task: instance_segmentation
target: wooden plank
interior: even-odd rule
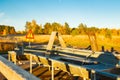
[[[96,36],[95,34],[88,34],[88,35],[92,49],[94,51],[98,51],[98,48]]]
[[[70,73],[74,75],[82,77],[82,78],[89,79],[89,72],[85,69],[87,68],[83,68],[79,66],[74,66],[76,65],[69,64]]]
[[[62,48],[66,48],[66,45],[60,33],[58,33],[58,38],[60,43],[62,47]]]
[[[66,45],[60,33],[56,32],[52,32],[51,36],[50,37],[49,42],[47,48],[47,50],[52,50],[52,47],[55,40],[56,35],[57,37],[58,38],[60,43],[62,47],[62,48],[66,48]]]
[[[10,62],[4,58],[0,56],[0,72],[9,80],[14,80],[12,79],[17,80],[39,80],[39,79],[32,75],[27,72],[19,67],[15,65],[11,62]]]
[[[57,32],[52,32],[51,36],[50,37],[49,42],[47,46],[47,50],[52,50],[52,47],[56,36]]]
[[[52,66],[55,68],[57,68],[66,72],[68,72],[67,69],[67,67],[65,63],[63,62],[58,61],[54,60],[52,60]]]
[[[37,57],[40,59],[40,63],[46,66],[49,66],[50,68],[51,62],[48,58],[40,56]]]
[[[7,60],[14,62],[14,64],[16,64],[16,60],[17,62],[16,57],[16,52],[14,51],[8,51],[8,57],[9,59]]]

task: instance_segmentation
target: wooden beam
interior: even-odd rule
[[[9,80],[41,80],[37,78],[31,74],[30,74],[24,70],[19,67],[15,65],[11,62],[0,56],[0,72]]]
[[[52,47],[54,43],[56,35],[57,37],[58,38],[60,43],[62,47],[62,48],[66,48],[65,42],[64,41],[60,33],[59,33],[55,31],[54,33],[53,31],[50,37],[49,42],[47,48],[47,50],[52,50]]]
[[[66,45],[60,33],[58,33],[58,38],[60,43],[62,47],[62,48],[66,48]]]
[[[50,37],[49,42],[47,46],[47,50],[52,50],[52,47],[56,36],[57,32],[52,32],[51,36]]]
[[[12,63],[16,64],[16,52],[14,51],[8,51],[8,60],[14,62]]]
[[[98,48],[97,41],[95,33],[93,34],[88,34],[89,39],[91,46],[92,50],[94,51],[98,51]]]

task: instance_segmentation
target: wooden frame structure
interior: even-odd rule
[[[92,50],[93,51],[98,51],[98,46],[96,37],[95,33],[88,33],[88,35],[90,43]]]
[[[56,35],[57,37],[58,38],[60,43],[62,47],[62,48],[66,48],[66,45],[60,33],[55,31],[53,32],[52,32],[50,37],[49,42],[47,46],[47,50],[52,50],[53,45],[55,40]]]

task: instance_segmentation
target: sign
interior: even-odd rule
[[[34,39],[34,34],[33,34],[31,29],[30,29],[27,34],[26,37],[26,39]]]
[[[30,49],[31,47],[30,43],[31,44],[30,42],[33,42],[34,36],[34,35],[31,29],[30,29],[26,35],[27,42],[28,41],[29,41],[29,45]]]

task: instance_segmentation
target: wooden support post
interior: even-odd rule
[[[31,48],[31,42],[29,40],[29,48]]]
[[[90,41],[91,47],[93,51],[98,51],[98,48],[97,41],[95,33],[91,34],[88,34],[89,39]]]
[[[17,62],[16,57],[16,54],[14,54],[14,61],[15,59],[14,64],[18,63]]]
[[[91,80],[96,80],[96,75],[94,70],[91,70]]]
[[[47,50],[52,50],[52,47],[56,36],[57,32],[52,32],[51,36],[50,37],[49,42],[47,46]]]
[[[30,58],[30,73],[32,73],[32,56],[33,55],[29,54]]]
[[[120,80],[119,76],[116,80]]]
[[[62,48],[66,48],[66,45],[63,39],[64,38],[62,38],[60,33],[58,33],[58,38],[60,43],[62,47]]]
[[[21,45],[22,43],[22,55],[24,55],[24,43],[22,41]]]
[[[47,57],[49,57],[52,51],[53,46],[55,39],[56,35],[57,37],[58,38],[60,43],[62,47],[62,48],[66,48],[65,42],[64,41],[61,36],[61,34],[55,31],[53,32],[52,33],[50,37],[49,42],[47,46],[47,51],[45,55]]]
[[[16,59],[16,52],[14,51],[8,51],[8,60],[14,62],[15,65],[16,63],[17,60]]]
[[[62,38],[60,33],[56,32],[52,32],[51,36],[50,37],[49,42],[47,46],[47,50],[52,50],[52,47],[55,40],[56,35],[57,37],[58,38],[60,43],[63,48],[67,47],[66,46],[64,40]]]
[[[8,61],[11,61],[10,54],[8,51]]]
[[[54,64],[53,66],[54,63],[52,61],[52,71],[51,69],[52,75],[52,80],[54,80]]]
[[[85,78],[83,78],[83,80],[88,80]]]

